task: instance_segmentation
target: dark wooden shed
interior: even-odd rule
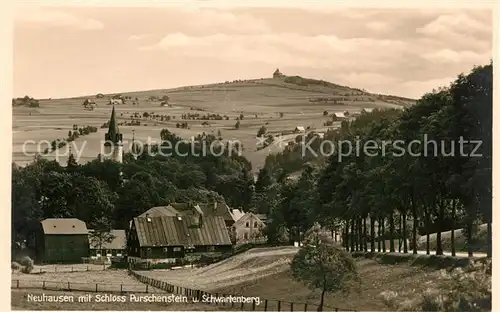
[[[36,242],[37,262],[50,263],[81,263],[83,257],[88,257],[89,253],[89,246],[88,231],[85,222],[75,218],[51,218],[41,221],[40,231],[37,236]]]

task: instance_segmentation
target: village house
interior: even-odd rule
[[[335,112],[334,115],[337,119],[341,119],[346,118],[346,116],[344,112]]]
[[[218,209],[218,203],[208,204],[184,204],[174,203],[167,206],[152,208],[132,220],[129,234],[127,240],[128,244],[127,251],[129,262],[147,262],[151,263],[168,262],[173,262],[177,259],[184,258],[196,259],[205,254],[219,254],[233,250],[228,228],[234,224],[234,220],[230,214],[227,204]],[[229,216],[227,221],[224,216],[226,208]]]
[[[240,218],[236,221],[234,225],[234,229],[236,240],[237,245],[248,243],[263,243],[266,241],[264,232],[265,224],[255,213],[247,212]]]
[[[103,237],[92,235],[94,230],[89,229],[89,239],[90,257],[112,257],[114,256],[121,257],[126,255],[126,246],[127,248],[126,235],[125,230],[112,230],[108,233],[106,233]]]
[[[114,99],[110,99],[108,105],[119,105],[124,104],[123,101],[123,99],[119,98],[112,98]]]
[[[296,126],[296,128],[294,130],[295,133],[300,133],[305,132],[305,128],[302,126]]]
[[[36,236],[36,241],[35,246],[37,262],[50,263],[80,263],[84,257],[88,257],[89,249],[88,231],[85,222],[75,218],[49,218],[40,222],[40,228]]]

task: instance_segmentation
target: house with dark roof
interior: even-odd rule
[[[90,256],[100,257],[125,256],[126,252],[127,243],[126,238],[126,234],[125,230],[120,230],[114,229],[109,232],[109,236],[107,235],[103,237],[91,235],[94,230],[89,229],[89,242]]]
[[[129,262],[148,262],[152,263],[167,262],[175,262],[176,259],[189,257],[194,260],[204,254],[219,254],[232,250],[232,245],[224,217],[206,213],[198,204],[191,207],[173,204],[168,206],[160,207],[154,207],[132,220],[130,231],[127,240],[127,251]]]
[[[87,257],[89,252],[89,248],[88,231],[85,222],[75,218],[49,218],[40,222],[40,227],[36,237],[35,246],[37,262],[50,263],[80,263],[83,257]]]

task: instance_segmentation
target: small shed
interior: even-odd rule
[[[89,248],[88,231],[85,222],[75,218],[49,218],[40,222],[41,226],[36,238],[36,245],[37,261],[47,263],[80,263],[83,257],[87,257],[89,253]]]

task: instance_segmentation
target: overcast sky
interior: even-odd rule
[[[261,8],[203,9],[172,7],[140,8],[94,8],[84,7],[23,9],[16,14],[14,40],[14,95],[55,98],[101,93],[136,91],[252,78],[269,77],[277,66],[284,74],[317,78],[378,93],[406,96],[416,98],[438,86],[447,85],[461,72],[467,72],[476,64],[486,64],[492,56],[492,14],[490,10],[458,9],[454,10],[432,9],[339,9]]]

